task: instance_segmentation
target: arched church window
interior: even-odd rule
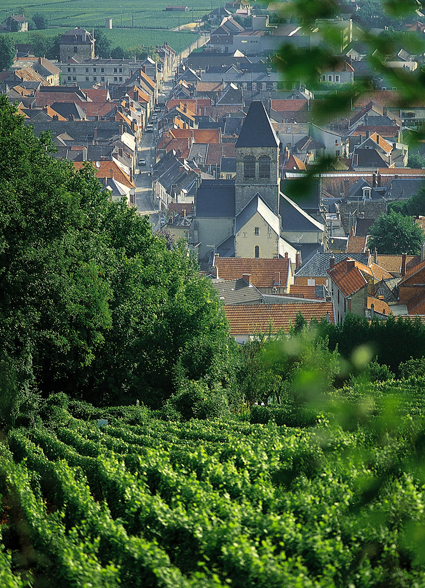
[[[258,245],[255,246],[255,250],[254,252],[255,258],[259,258],[260,256],[260,249]]]
[[[259,177],[262,178],[270,178],[270,157],[266,156],[260,156],[259,161]]]
[[[244,177],[247,178],[251,178],[255,177],[255,164],[256,160],[254,156],[246,156],[243,161],[244,165]]]

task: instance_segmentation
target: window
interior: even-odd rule
[[[76,81],[76,76],[72,76],[73,81]]]
[[[259,236],[260,232],[259,227],[255,227],[254,230],[254,234],[255,236]]]
[[[270,158],[267,156],[260,156],[259,161],[259,177],[262,178],[270,178]]]
[[[93,76],[93,81],[97,81],[97,76]]]
[[[119,68],[119,73],[122,73],[123,69],[122,71],[122,68]]]
[[[101,78],[102,83],[103,82],[105,81],[105,77],[103,75]]]
[[[255,258],[259,258],[260,256],[260,250],[258,244],[256,247],[255,245],[255,250],[254,252]]]
[[[262,90],[266,90],[267,86],[267,85],[264,81],[262,84]]]
[[[118,79],[117,77],[114,77],[114,80],[115,82],[119,80]]]
[[[93,71],[94,74],[96,72],[96,68],[94,66]]]
[[[104,73],[104,68],[101,68],[101,73]]]
[[[114,73],[117,73],[117,68],[114,68]]]
[[[323,75],[322,77],[322,81],[326,81],[326,75]]]
[[[89,81],[89,76],[86,76],[85,79],[87,81]]]
[[[247,178],[251,178],[255,177],[255,161],[256,161],[254,156],[246,156],[243,161],[244,165],[244,177]]]
[[[68,76],[68,81],[71,81],[71,76]]]
[[[254,82],[252,82],[252,89],[253,91],[257,89],[257,84]]]
[[[123,79],[121,75],[119,78],[119,82],[120,80],[122,82]]]
[[[332,75],[329,75],[328,77],[328,81],[332,82]]]
[[[85,68],[85,72],[88,73],[89,72],[89,68]]]
[[[78,51],[78,47],[76,46],[74,46],[74,53],[77,53]]]
[[[307,285],[310,286],[315,286],[315,281],[314,277],[313,279],[308,278],[307,281]]]
[[[247,90],[247,83],[245,82],[243,82],[242,85],[243,90]]]
[[[69,66],[67,69],[68,72],[71,72],[71,68]]]
[[[340,77],[339,75],[335,75],[335,82],[338,83],[340,82]]]

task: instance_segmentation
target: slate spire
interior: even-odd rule
[[[261,101],[252,101],[246,117],[244,121],[239,137],[236,143],[236,148],[241,147],[279,147],[279,141],[275,133],[268,115]]]

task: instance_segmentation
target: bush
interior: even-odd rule
[[[180,415],[183,420],[189,420],[192,418],[205,419],[222,417],[229,413],[228,402],[225,390],[219,386],[212,390],[210,390],[207,384],[201,381],[187,380],[181,386],[178,392],[168,400],[164,408],[165,413],[169,412]]]
[[[420,378],[425,376],[425,359],[424,357],[417,359],[411,358],[405,362],[400,363],[399,368],[399,373],[400,379],[407,379],[410,377]]]

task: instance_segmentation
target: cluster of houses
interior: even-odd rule
[[[407,168],[409,148],[403,141],[404,131],[425,121],[425,104],[418,101],[402,108],[397,100],[397,89],[387,86],[356,47],[352,14],[356,3],[346,4],[343,19],[319,22],[310,32],[296,23],[270,25],[271,5],[267,14],[253,14],[249,5],[233,2],[210,12],[211,35],[207,45],[181,61],[167,43],[157,47],[158,60],[133,61],[96,58],[94,34],[80,28],[70,30],[61,38],[59,63],[29,56],[18,57],[11,72],[0,72],[0,90],[19,105],[19,110],[37,134],[50,129],[57,149],[56,156],[73,161],[77,168],[92,160],[97,176],[113,198],[125,198],[130,205],[134,202],[137,149],[161,103],[152,176],[152,200],[158,202],[166,222],[161,230],[175,238],[184,238],[224,301],[233,336],[241,343],[260,331],[288,329],[298,315],[342,323],[347,313],[384,320],[390,316],[425,316],[425,247],[419,256],[391,256],[367,249],[368,230],[376,218],[387,211],[389,201],[407,199],[421,188],[425,170]],[[331,25],[340,31],[341,49],[332,71],[318,71],[319,81],[338,86],[368,73],[375,89],[356,98],[349,113],[320,125],[310,119],[315,95],[299,83],[283,84],[279,73],[271,68],[269,57],[284,41],[305,49],[318,43],[322,27]],[[334,161],[329,170],[305,184],[305,173],[323,155]],[[391,60],[390,67],[414,70],[421,58],[402,52]],[[164,80],[172,78],[172,89],[164,96]],[[249,16],[250,29],[239,24]],[[421,23],[410,23],[410,30]]]

